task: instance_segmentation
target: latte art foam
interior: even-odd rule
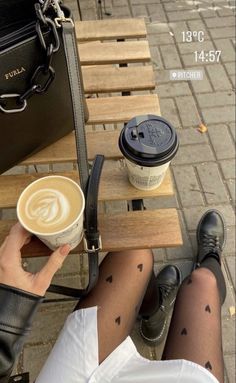
[[[30,220],[35,221],[39,226],[43,227],[47,227],[51,225],[59,225],[64,223],[68,219],[70,212],[70,206],[69,202],[65,196],[60,192],[56,190],[52,189],[41,189],[32,194],[29,198],[27,202],[25,207],[25,211],[26,217]]]

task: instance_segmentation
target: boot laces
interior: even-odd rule
[[[207,234],[203,234],[203,238],[202,241],[203,247],[206,247],[209,251],[209,252],[218,254],[221,249],[220,243],[219,236],[216,236]]]
[[[164,284],[160,284],[159,287],[161,293],[162,299],[162,300],[169,297],[169,295],[172,291],[174,288],[175,287],[169,284],[168,285],[163,283]]]

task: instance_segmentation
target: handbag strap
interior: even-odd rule
[[[51,284],[47,291],[50,292],[64,295],[73,297],[80,298],[87,295],[89,291],[93,288],[97,281],[99,272],[98,263],[98,256],[102,246],[100,234],[98,228],[97,212],[99,183],[100,178],[104,160],[104,156],[100,155],[97,155],[94,161],[87,187],[86,193],[85,216],[85,229],[84,246],[85,250],[88,254],[89,273],[88,271],[89,282],[86,289],[78,289],[62,286]]]
[[[83,86],[81,70],[80,71],[78,53],[74,31],[74,25],[70,22],[62,22],[62,33],[67,64],[71,93],[73,109],[75,130],[76,145],[77,151],[77,159],[80,177],[80,183],[83,191],[85,192],[88,180],[89,172],[87,154],[87,148],[85,132],[85,119],[83,97]]]

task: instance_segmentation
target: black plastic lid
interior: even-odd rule
[[[119,140],[119,146],[122,153],[127,159],[141,166],[146,166],[151,167],[161,165],[170,161],[175,155],[178,149],[178,140],[176,132],[169,122],[160,116],[152,115],[144,115],[142,116],[138,116],[130,120],[124,128],[122,129]]]

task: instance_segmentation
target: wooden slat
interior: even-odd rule
[[[133,187],[129,182],[126,170],[119,161],[115,161],[112,163],[107,164],[105,163],[101,178],[99,192],[99,200],[102,201],[125,200],[137,199],[173,195],[173,191],[170,172],[168,172],[160,187],[154,190],[146,191],[139,190]],[[48,173],[32,173],[32,174],[0,176],[0,208],[8,208],[15,207],[20,193],[32,182],[42,177],[49,175]],[[79,178],[77,170],[70,172],[65,172],[61,173],[57,172],[53,172],[53,175],[60,175],[68,177],[79,183]]]
[[[55,163],[64,163],[78,160],[77,159],[74,131],[63,138],[32,156],[23,161],[20,165],[29,165]],[[122,157],[121,153],[118,146],[118,141],[120,132],[117,130],[113,131],[103,131],[87,132],[86,136],[88,152],[88,159],[93,160],[98,153],[104,155],[106,159],[118,159]]]
[[[83,80],[84,84],[85,93],[99,93],[114,92],[129,91],[146,90],[150,90],[155,88],[155,83],[153,70],[151,66],[125,67],[127,68],[113,67],[108,66],[102,67],[96,66],[94,67],[82,67]]]
[[[78,40],[82,41],[105,40],[118,39],[137,38],[146,37],[147,33],[146,27],[144,19],[126,19],[106,20],[78,21],[75,23],[76,35]]]
[[[135,116],[149,114],[160,114],[160,109],[158,96],[154,94],[149,95],[144,95],[130,96],[122,97],[122,96],[102,98],[95,98],[87,99],[87,103],[89,112],[89,119],[87,124],[102,124],[111,123],[126,122]]]
[[[142,95],[144,96],[111,97],[107,98],[87,99],[87,103],[89,111],[89,119],[88,124],[104,124],[122,122],[126,122],[135,116],[145,114],[155,114],[160,115],[160,110],[159,101],[157,95]],[[76,160],[76,154],[74,133],[70,133],[70,134],[27,159],[21,164],[37,164],[63,162],[67,162]],[[107,158],[113,159],[122,157],[117,144],[118,143],[119,131],[105,131],[103,132],[87,132],[86,136],[88,149],[88,159],[93,159],[97,153],[102,154]]]
[[[85,43],[79,44],[79,50],[80,60],[82,65],[114,64],[126,63],[149,62],[151,58],[150,53],[149,46],[147,41],[133,41],[131,42],[127,42],[91,43]]]
[[[182,245],[182,240],[177,211],[174,209],[161,209],[155,210],[137,211],[111,215],[105,214],[99,215],[99,228],[102,237],[103,251],[120,251],[126,249],[175,247]],[[38,240],[34,237],[29,245],[24,247],[22,252],[24,257],[31,257],[48,255],[52,252]],[[9,220],[7,221],[0,221],[0,243],[2,243],[15,221]],[[73,250],[73,253],[82,252],[82,242],[77,248]]]

